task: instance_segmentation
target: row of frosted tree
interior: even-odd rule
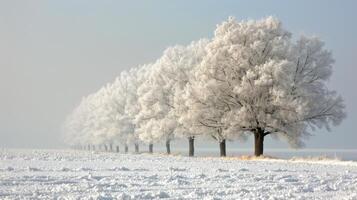
[[[263,155],[264,138],[269,135],[274,138],[285,140],[293,147],[303,146],[303,140],[317,128],[325,128],[329,130],[331,125],[338,125],[345,116],[343,100],[335,92],[327,88],[327,82],[332,72],[333,59],[330,51],[326,50],[322,41],[315,37],[300,36],[299,38],[293,38],[291,33],[283,28],[281,22],[272,16],[261,20],[253,20],[238,22],[232,17],[217,26],[212,38],[195,41],[186,46],[179,45],[167,48],[159,59],[154,62],[124,71],[112,82],[103,87],[95,93],[83,98],[81,102],[67,118],[65,124],[65,137],[68,144],[75,146],[99,145],[104,144],[110,146],[120,144],[126,148],[133,143],[138,151],[139,143],[149,144],[149,151],[152,152],[154,143],[166,143],[167,153],[170,153],[170,142],[176,139],[188,139],[189,155],[194,156],[194,139],[213,139],[219,144],[221,157],[226,155],[226,141],[238,140],[245,141],[250,135],[254,137],[255,156]]]

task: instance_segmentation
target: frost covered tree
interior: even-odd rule
[[[185,89],[186,93],[180,98],[183,98],[188,108],[186,112],[181,116],[186,119],[186,123],[190,123],[195,132],[207,138],[212,138],[219,143],[220,152],[220,156],[226,156],[226,139],[233,139],[234,135],[229,132],[225,131],[230,125],[228,120],[224,121],[225,114],[229,111],[228,100],[218,92],[223,92],[221,83],[209,76],[206,76],[210,69],[207,69],[205,65],[201,65],[195,69],[194,73],[189,83]]]
[[[208,42],[208,39],[203,39],[193,42],[186,46],[177,46],[167,49],[161,59],[162,65],[161,73],[168,88],[166,89],[171,96],[169,104],[171,109],[169,113],[171,121],[168,123],[172,128],[176,137],[183,138],[188,138],[189,144],[189,156],[194,156],[194,141],[197,136],[201,134],[197,129],[194,123],[191,122],[187,116],[190,106],[183,97],[190,82],[194,71],[202,61],[203,55],[205,55],[205,47]]]
[[[100,118],[97,114],[99,110],[99,106],[102,104],[97,101],[104,91],[103,89],[96,93],[86,96],[88,97],[83,98],[81,102],[67,118],[64,125],[65,136],[64,141],[71,145],[77,145],[86,146],[89,144],[99,145],[107,142],[106,137],[103,131],[101,131],[101,123]]]
[[[198,133],[206,138],[212,138],[219,143],[220,151],[220,156],[226,156],[226,140],[233,137],[223,131],[226,125],[222,121],[223,118],[228,109],[220,97],[215,95],[215,93],[211,90],[205,91],[209,88],[205,84],[201,85],[202,81],[198,81],[193,79],[191,83],[187,88],[187,93],[183,97],[186,101],[190,108],[186,112],[184,118],[189,119],[188,123],[192,124],[192,126],[197,134]]]
[[[86,133],[84,131],[86,119],[86,113],[88,113],[88,108],[86,105],[88,102],[88,97],[84,97],[80,103],[67,117],[62,128],[63,134],[63,139],[68,145],[73,146],[88,144],[90,142],[88,137],[84,137],[82,136]]]
[[[112,106],[117,108],[116,110],[112,110],[118,114],[117,122],[118,130],[117,134],[121,136],[120,139],[124,146],[126,153],[128,150],[128,145],[134,143],[136,147],[134,151],[138,152],[138,148],[137,145],[138,141],[135,135],[135,125],[132,116],[128,115],[128,106],[131,106],[130,100],[132,95],[131,93],[130,84],[131,79],[127,79],[130,75],[124,70],[116,79],[113,85],[113,89],[117,91],[114,96],[117,100],[112,102],[113,104]]]
[[[263,142],[265,136],[270,135],[274,137],[286,139],[294,147],[302,145],[302,137],[310,135],[309,130],[324,127],[329,129],[330,124],[338,125],[345,116],[343,101],[335,92],[328,89],[326,83],[332,72],[333,59],[330,52],[324,49],[323,44],[318,38],[301,37],[295,43],[291,37],[291,33],[284,29],[280,21],[272,17],[257,21],[247,21],[237,22],[234,18],[230,18],[218,26],[213,39],[207,46],[207,53],[202,62],[200,69],[195,72],[200,86],[204,88],[199,95],[204,97],[202,104],[213,103],[212,110],[208,111],[208,115],[218,115],[217,120],[210,120],[209,126],[217,127],[223,135],[236,135],[240,137],[253,133],[255,142],[255,156],[263,155]]]
[[[113,151],[113,143],[118,143],[123,140],[125,136],[121,130],[122,126],[121,122],[122,122],[123,109],[120,98],[121,98],[120,91],[115,84],[108,84],[97,92],[96,107],[97,109],[92,113],[96,116],[95,121],[96,125],[95,134],[92,136],[94,140],[99,140],[98,137],[102,137],[104,142],[104,146],[106,151]]]
[[[113,143],[119,144],[120,143],[127,145],[129,141],[130,135],[134,133],[134,126],[132,121],[125,111],[127,104],[127,87],[126,72],[122,72],[115,80],[112,84],[108,84],[106,88],[106,94],[101,102],[101,112],[97,114],[101,116],[102,124],[104,131],[107,135],[109,141],[110,139],[110,146]]]
[[[155,63],[152,67],[150,71],[147,72],[147,78],[143,84],[138,88],[138,101],[141,108],[136,117],[136,121],[138,124],[138,130],[140,139],[146,142],[150,145],[155,142],[165,141],[168,155],[170,152],[170,142],[173,138],[173,132],[175,125],[175,121],[171,119],[170,114],[170,105],[171,91],[167,90],[168,86],[163,80],[162,74],[158,71],[160,71],[159,63]],[[173,126],[169,124],[171,122],[173,122]],[[150,148],[149,151],[153,151]]]
[[[134,128],[133,120],[126,113],[126,108],[130,99],[128,102],[128,88],[126,72],[122,72],[115,80],[112,84],[108,84],[96,92],[83,99],[79,106],[75,108],[71,115],[67,119],[65,123],[66,139],[65,141],[70,144],[75,143],[83,145],[88,144],[99,145],[104,147],[105,151],[108,151],[108,146],[111,151],[113,150],[113,144],[123,143],[126,144],[133,140]]]
[[[155,70],[154,64],[149,70],[151,71],[147,70],[141,72],[143,77],[147,77],[143,81],[143,83],[138,86],[137,91],[138,99],[138,103],[139,109],[135,117],[136,131],[140,140],[145,142],[149,144],[149,152],[152,153],[153,151],[153,143],[161,140],[161,136],[163,136],[160,131],[158,125],[158,119],[162,116],[162,111],[157,102],[158,96],[162,93],[159,93],[160,87],[158,87],[154,84],[154,80],[152,76],[152,71]]]
[[[150,70],[152,65],[148,64],[149,65],[145,65],[135,68],[133,68],[127,72],[125,76],[126,78],[126,99],[125,114],[128,118],[132,124],[133,131],[130,135],[129,139],[134,143],[135,147],[135,152],[139,151],[140,132],[139,130],[140,122],[136,121],[136,117],[140,111],[141,110],[141,106],[138,101],[139,97],[138,96],[138,89],[143,82],[147,79],[147,71],[149,71]],[[149,142],[149,152],[153,147],[153,146],[152,142]]]
[[[139,102],[141,109],[137,116],[137,121],[139,125],[138,130],[140,133],[140,139],[149,142],[158,142],[164,140],[167,148],[167,153],[170,153],[170,142],[174,137],[187,138],[189,139],[189,155],[193,155],[193,143],[196,133],[190,131],[184,124],[179,121],[180,116],[179,111],[182,106],[179,94],[183,92],[186,85],[189,81],[190,72],[201,62],[202,54],[206,40],[201,40],[186,46],[177,46],[171,47],[165,50],[161,58],[156,61],[147,75],[147,80],[139,87],[138,92]]]

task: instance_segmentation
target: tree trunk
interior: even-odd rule
[[[116,151],[118,154],[120,150],[119,149],[119,145],[117,145],[116,147]]]
[[[188,138],[189,140],[189,156],[192,157],[194,156],[194,136]]]
[[[166,148],[167,154],[170,154],[171,153],[170,144],[170,140],[166,140]]]
[[[113,145],[111,143],[109,146],[110,151],[113,151]]]
[[[125,153],[129,153],[128,152],[129,149],[127,144],[125,144]]]
[[[104,145],[105,150],[107,153],[108,149],[107,145]]]
[[[149,153],[153,153],[154,151],[154,146],[151,142],[149,145]]]
[[[95,145],[92,145],[92,150],[95,151]]]
[[[264,130],[263,130],[259,128],[254,132],[255,146],[255,156],[259,156],[263,155],[263,151],[264,135]]]
[[[223,140],[220,142],[219,141],[220,151],[220,156],[222,157],[226,157],[226,140],[225,139]]]
[[[136,143],[134,144],[135,148],[135,153],[139,153],[139,144]]]

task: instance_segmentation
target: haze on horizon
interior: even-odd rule
[[[122,70],[155,61],[165,48],[177,44],[187,44],[191,41],[212,35],[216,25],[231,16],[235,16],[238,20],[249,19],[258,19],[271,15],[278,17],[289,30],[296,34],[318,35],[326,43],[326,47],[331,50],[336,61],[330,87],[336,90],[345,100],[347,117],[340,126],[332,128],[331,132],[324,130],[315,130],[315,135],[306,140],[306,148],[342,148],[357,149],[355,129],[354,123],[357,118],[356,72],[354,57],[357,51],[357,30],[355,9],[357,5],[356,1],[325,1],[321,0],[312,2],[306,0],[297,2],[271,1],[234,1],[196,1],[192,2],[172,1],[139,2],[101,1],[31,1],[0,1],[0,89],[1,93],[0,104],[0,147],[25,148],[57,148],[64,147],[61,137],[61,126],[66,116],[80,101],[82,97],[96,91],[103,85],[112,81]],[[285,142],[274,141],[269,137],[266,141],[266,148],[284,148],[288,146]],[[230,145],[239,148],[251,148],[251,140],[244,143],[236,142]]]

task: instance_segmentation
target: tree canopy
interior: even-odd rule
[[[245,140],[251,133],[255,139],[255,155],[262,155],[264,136],[270,135],[275,138],[285,140],[293,147],[300,147],[315,128],[325,128],[330,131],[330,125],[339,125],[345,116],[343,99],[334,91],[327,88],[327,83],[332,73],[333,60],[331,51],[325,49],[324,44],[319,38],[303,36],[295,38],[282,25],[278,18],[268,17],[260,20],[238,21],[232,17],[217,26],[212,38],[195,41],[186,46],[176,46],[167,48],[161,57],[153,63],[123,71],[113,82],[108,84],[95,93],[83,98],[81,102],[68,117],[65,124],[66,141],[71,145],[82,144],[122,143],[127,144],[140,142],[151,143],[164,141],[168,142],[176,138],[191,138],[196,137],[213,138],[219,142],[237,139]]]

